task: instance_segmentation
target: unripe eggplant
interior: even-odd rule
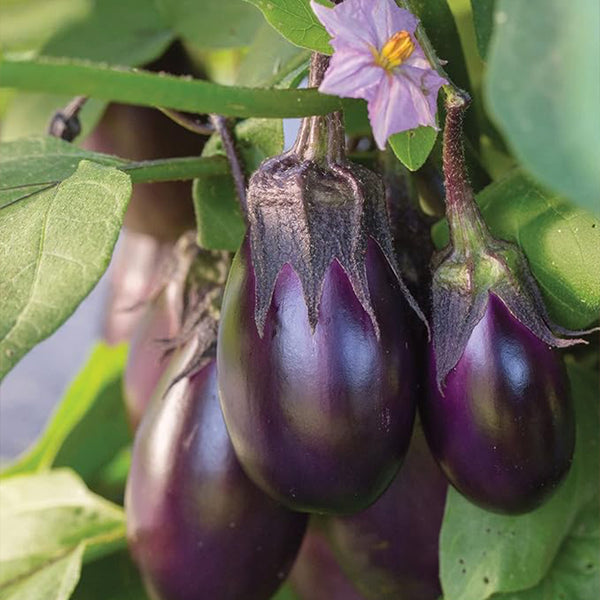
[[[179,380],[169,388],[165,396],[155,396],[141,423],[135,442],[126,493],[127,532],[131,552],[139,567],[150,596],[157,600],[268,600],[285,578],[294,560],[306,527],[306,515],[291,512],[277,504],[252,484],[239,465],[228,437],[219,405],[215,360],[211,360],[194,375]],[[189,360],[188,347],[174,357],[164,378],[169,381]]]
[[[218,345],[219,387],[225,420],[239,460],[253,481],[279,501],[296,510],[335,514],[355,512],[369,505],[385,490],[401,463],[408,446],[415,410],[413,346],[408,326],[409,304],[423,317],[400,278],[394,254],[381,179],[369,170],[345,160],[343,127],[339,113],[304,119],[294,147],[286,154],[265,161],[253,175],[248,188],[248,234],[232,266],[224,295]],[[310,84],[315,85],[315,72],[323,70],[323,56],[313,59]]]
[[[575,422],[568,381],[561,357],[516,319],[497,296],[491,294],[483,317],[474,328],[459,361],[446,378],[442,394],[439,389],[435,372],[435,358],[432,350],[429,393],[423,400],[420,410],[429,445],[451,483],[467,498],[487,509],[510,513],[527,512],[542,503],[557,487],[569,470],[575,444]]]
[[[366,510],[348,517],[336,517],[328,520],[327,531],[337,558],[344,572],[367,600],[437,600],[441,595],[438,571],[439,537],[443,516],[448,484],[430,453],[421,428],[417,422],[406,459],[397,476],[381,498]]]
[[[258,333],[255,323],[255,277],[246,240],[232,265],[223,302],[219,339],[220,388],[226,422],[236,451],[249,476],[273,497],[295,509],[326,513],[350,513],[368,506],[383,492],[395,474],[406,452],[414,417],[414,366],[406,323],[406,302],[380,250],[372,241],[369,245],[366,261],[370,291],[381,334],[378,340],[370,318],[359,302],[345,273],[337,262],[331,264],[324,279],[318,321],[313,334],[308,320],[307,309],[299,279],[290,266],[284,266],[276,283],[262,338]]]
[[[300,600],[366,600],[363,596],[355,589],[339,566],[323,530],[311,524],[305,535],[300,551],[289,577],[289,581],[293,590]]]

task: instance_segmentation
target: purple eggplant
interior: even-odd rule
[[[512,315],[504,303],[491,292],[484,315],[474,328],[459,361],[446,377],[442,394],[437,382],[434,352],[430,357],[430,379],[429,392],[420,408],[424,428],[430,447],[449,480],[467,498],[487,509],[509,513],[523,513],[537,507],[555,490],[568,471],[571,463],[575,440],[574,416],[567,376],[560,356]]]
[[[224,296],[218,346],[219,382],[225,419],[237,454],[250,477],[273,497],[294,509],[324,513],[351,513],[368,506],[383,492],[395,474],[406,452],[415,414],[414,367],[406,320],[408,305],[384,257],[374,242],[369,243],[366,259],[369,289],[381,333],[378,340],[370,318],[356,297],[348,277],[336,261],[331,264],[324,278],[317,325],[312,333],[300,282],[290,265],[284,266],[276,283],[262,338],[255,325],[255,279],[247,240],[233,262]]]
[[[289,581],[296,595],[302,600],[366,600],[363,596],[355,589],[339,566],[323,531],[311,524],[304,538],[298,557],[290,574]]]
[[[204,600],[208,598],[223,600],[267,600],[287,576],[302,540],[306,525],[306,515],[291,512],[277,504],[252,484],[239,465],[228,437],[219,405],[215,360],[211,360],[194,375],[180,380],[170,387],[165,396],[155,395],[136,436],[126,494],[127,531],[130,548],[151,597],[160,600]],[[180,371],[185,347],[168,367],[172,375]]]
[[[369,600],[436,600],[441,594],[438,572],[439,535],[443,517],[447,487],[445,478],[430,453],[421,428],[417,423],[405,462],[391,485],[378,501],[366,510],[350,517],[337,517],[329,519],[327,529],[335,554],[343,570],[359,591]]]

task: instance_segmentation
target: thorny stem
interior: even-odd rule
[[[345,136],[341,112],[337,111],[321,116],[305,117],[302,121],[295,143],[291,151],[306,160],[336,164],[342,163],[345,159]],[[310,69],[308,87],[319,87],[329,64],[329,56],[314,52],[311,57]]]
[[[49,123],[47,131],[49,135],[62,139],[69,142],[73,141],[81,133],[81,125],[79,119],[79,113],[82,108],[88,99],[86,96],[76,96],[68,103],[66,107],[55,112]]]
[[[238,200],[242,209],[243,214],[247,215],[246,182],[245,176],[235,144],[234,138],[225,117],[215,114],[211,114],[210,119],[213,126],[221,138],[224,149],[229,162]]]
[[[470,97],[464,92],[448,94],[445,101],[446,117],[443,138],[443,151],[442,156],[446,195],[446,214],[450,231],[450,240],[453,247],[467,252],[484,248],[491,236],[487,227],[475,202],[474,194],[469,181],[464,155],[463,132],[463,121],[464,113],[470,103]]]

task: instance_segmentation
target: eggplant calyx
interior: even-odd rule
[[[573,331],[562,328],[553,323],[549,316],[540,291],[527,263],[527,259],[518,246],[504,241],[491,238],[487,248],[476,256],[473,252],[466,253],[461,249],[447,249],[441,253],[441,262],[434,273],[432,286],[433,306],[432,313],[433,341],[436,369],[437,384],[441,393],[445,378],[460,360],[473,330],[487,310],[490,293],[502,301],[515,319],[522,323],[538,338],[550,346],[563,348],[588,341],[577,337],[595,330]]]

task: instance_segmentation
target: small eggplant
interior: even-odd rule
[[[306,528],[306,515],[291,512],[277,504],[252,484],[239,466],[225,428],[218,399],[216,363],[213,359],[194,375],[182,378],[171,386],[164,397],[155,396],[143,419],[136,437],[126,495],[127,532],[131,552],[140,570],[150,596],[157,600],[204,600],[211,598],[222,600],[268,600],[285,578],[292,565]],[[189,348],[184,347],[168,366],[171,376],[179,372]]]
[[[421,427],[417,422],[406,459],[396,478],[379,500],[366,510],[351,516],[330,518],[326,530],[337,558],[344,572],[367,600],[435,600],[442,595],[438,573],[439,535],[443,517],[447,488],[447,482],[428,449]]]
[[[490,294],[486,311],[474,329],[457,364],[446,377],[443,395],[439,389],[435,372],[435,362],[432,350],[429,392],[419,408],[430,447],[451,483],[467,498],[487,509],[510,513],[522,513],[533,509],[554,491],[569,470],[575,443],[575,422],[568,381],[561,357],[516,319],[497,296]]]
[[[293,150],[264,162],[250,180],[248,192],[248,234],[232,266],[224,295],[218,345],[219,387],[225,420],[240,463],[254,482],[280,502],[295,510],[323,513],[344,514],[366,508],[384,491],[399,467],[408,446],[416,405],[412,338],[408,327],[409,305],[423,317],[399,276],[390,233],[382,182],[376,174],[345,159],[343,129],[339,113],[304,119]],[[310,84],[315,85],[315,72],[323,71],[323,56],[313,58]]]
[[[363,596],[355,589],[338,564],[323,530],[311,524],[305,535],[300,551],[289,577],[289,582],[296,595],[302,600],[366,600]]]

